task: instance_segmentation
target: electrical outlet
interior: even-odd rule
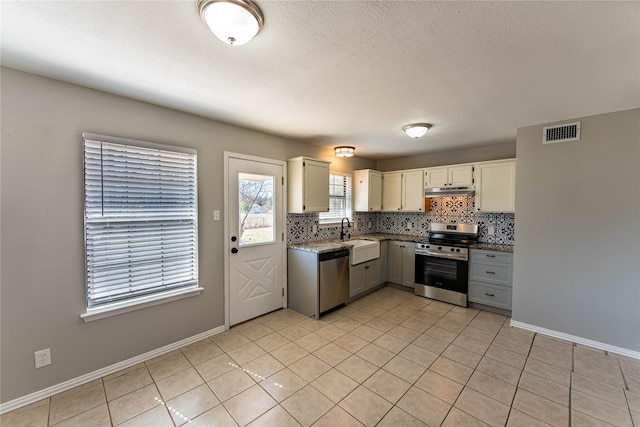
[[[213,213],[213,220],[216,221],[220,221],[220,211],[218,210],[214,210]]]
[[[35,369],[40,368],[51,364],[51,358],[50,349],[48,348],[43,350],[37,351],[35,353]]]
[[[495,233],[495,227],[493,226],[489,226],[488,229],[488,235],[494,235]]]

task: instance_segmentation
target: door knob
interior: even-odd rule
[[[232,242],[234,242],[238,239],[237,238],[236,236],[232,236],[231,239]]]
[[[231,252],[234,254],[238,253],[238,249],[234,247],[234,248],[231,249]]]

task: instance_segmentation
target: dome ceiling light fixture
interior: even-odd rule
[[[334,148],[336,157],[350,157],[354,156],[354,153],[355,147],[351,146],[339,146]]]
[[[412,124],[409,124],[402,127],[402,130],[409,136],[416,139],[424,135],[432,126],[431,124],[427,123],[416,123]]]
[[[198,0],[197,5],[200,16],[217,38],[230,45],[242,45],[248,42],[257,35],[264,25],[264,18],[262,13],[256,4],[249,0]]]

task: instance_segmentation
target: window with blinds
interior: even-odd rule
[[[184,288],[196,287],[198,282],[197,195],[197,155],[195,150],[84,133],[85,244],[86,257],[87,309],[100,308],[106,305]]]
[[[330,209],[329,212],[324,213],[319,213],[319,224],[338,223],[345,217],[351,219],[351,176],[349,175],[336,173],[331,173],[330,178],[329,192],[330,192],[329,205]]]

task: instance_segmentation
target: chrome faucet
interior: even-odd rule
[[[347,229],[351,228],[351,226],[348,218],[346,217],[341,220],[341,231],[340,236],[341,240],[344,240],[345,233],[344,228],[345,230],[344,224],[345,219],[347,222]]]

